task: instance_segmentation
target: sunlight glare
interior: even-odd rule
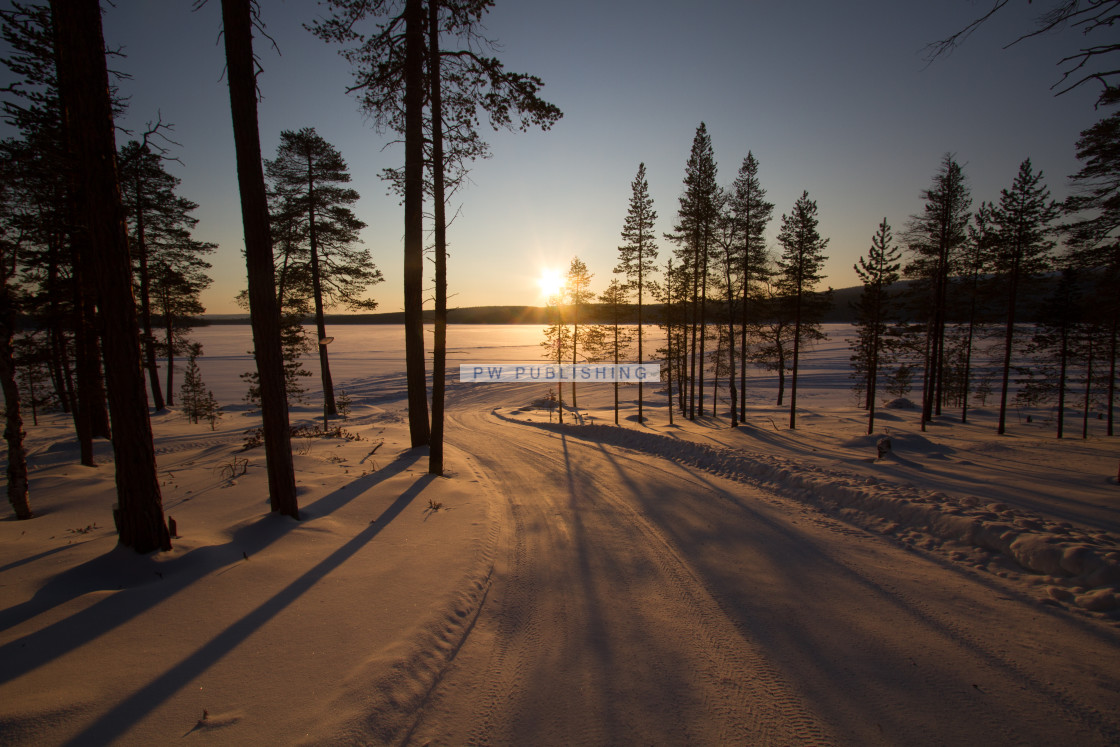
[[[543,268],[538,279],[538,283],[542,297],[549,299],[558,297],[561,293],[565,284],[565,281],[562,275],[555,269]]]

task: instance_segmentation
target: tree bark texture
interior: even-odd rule
[[[169,531],[164,519],[142,368],[139,336],[125,224],[116,169],[114,131],[99,2],[95,0],[51,0],[64,131],[76,166],[73,176],[82,228],[88,233],[91,256],[88,265],[96,285],[102,324],[102,342],[106,364],[114,372],[107,382],[107,396],[112,426],[118,505],[115,514],[120,544],[142,553],[171,547]]]
[[[404,13],[406,25],[405,94],[404,254],[403,258],[406,374],[410,436],[412,448],[428,445],[430,441],[423,321],[423,197],[424,139],[423,112],[426,95],[424,48],[424,8],[422,0],[407,0]]]
[[[281,341],[279,308],[275,294],[275,282],[268,212],[259,138],[252,38],[251,0],[222,0],[225,50],[246,250],[251,321],[259,380],[264,441],[272,510],[298,519],[298,505],[291,448]]]

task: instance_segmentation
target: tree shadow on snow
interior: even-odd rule
[[[100,556],[58,574],[37,591],[31,599],[0,612],[0,630],[14,627],[65,603],[97,591],[118,591],[82,610],[0,647],[0,661],[4,661],[0,682],[8,682],[78,648],[155,607],[196,582],[221,569],[245,560],[300,526],[300,522],[271,513],[260,520],[238,527],[225,544],[201,546],[175,558],[163,560],[155,553],[144,556],[119,546]],[[310,519],[330,514],[382,482],[406,470],[423,455],[413,449],[380,470],[357,479],[303,508],[300,515]],[[431,481],[420,479],[376,520],[342,549],[348,548],[361,538],[354,551],[378,533]],[[322,563],[330,561],[339,551]]]
[[[369,542],[397,516],[434,480],[436,476],[426,473],[417,478],[384,512],[357,535],[279,592],[153,680],[140,688],[67,743],[76,745],[107,743],[121,736],[132,726],[237,647],[256,631],[294,602],[328,574],[340,566]]]

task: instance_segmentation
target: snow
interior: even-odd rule
[[[798,429],[787,430],[788,409],[775,407],[776,380],[758,371],[748,380],[748,423],[732,430],[725,411],[669,426],[662,391],[646,386],[646,423],[636,421],[635,387],[623,387],[622,426],[614,426],[612,385],[579,385],[579,405],[558,426],[538,384],[449,385],[448,476],[429,477],[424,451],[408,449],[400,328],[338,325],[330,351],[335,382],[355,403],[340,438],[311,435],[322,419],[315,391],[292,411],[301,521],[270,515],[262,450],[241,448],[260,417],[240,401],[248,327],[201,328],[203,380],[228,407],[216,427],[190,424],[175,411],[152,416],[164,506],[179,528],[172,552],[142,556],[114,547],[112,448],[99,441],[96,468],[81,467],[69,422],[57,414],[27,426],[34,521],[0,520],[0,744],[160,743],[182,738],[220,743],[791,743],[1005,742],[1106,744],[1120,742],[1120,450],[1094,419],[1089,439],[1057,438],[1045,411],[1013,418],[1007,436],[995,435],[995,412],[947,413],[922,429],[906,401],[883,404],[872,436],[846,388],[844,327],[812,353],[799,393]],[[538,361],[539,327],[452,327],[449,370],[469,361]],[[892,452],[879,459],[877,443],[886,436]]]

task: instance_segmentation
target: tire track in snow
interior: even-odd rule
[[[594,450],[572,441],[573,451],[560,455],[550,444],[505,438],[506,430],[484,415],[471,413],[457,425],[497,438],[501,448],[483,455],[486,439],[471,438],[476,457],[510,497],[508,545],[498,566],[492,598],[431,708],[415,734],[421,738],[478,743],[546,740],[579,743],[615,743],[637,740],[736,743],[832,742],[826,729],[806,709],[757,645],[744,638],[665,536],[636,512],[613,484],[586,477],[583,467],[600,459]],[[519,501],[516,495],[535,482],[537,491]],[[544,487],[555,481],[568,482],[553,491]]]
[[[1020,724],[1007,726],[1007,735],[1018,732],[1019,738],[1029,743],[1034,735],[1047,733],[1055,725],[1049,721],[1056,712],[1062,715],[1066,724],[1074,725],[1089,742],[1120,743],[1120,725],[1114,715],[1087,702],[1076,692],[1020,663],[1000,646],[998,637],[985,630],[960,624],[948,611],[928,603],[922,595],[904,591],[900,585],[882,580],[853,562],[851,556],[839,551],[840,545],[823,545],[818,548],[821,566],[835,565],[868,593],[883,600],[918,629],[927,631],[957,652],[962,660],[976,663],[976,669],[1003,684],[1016,682],[1022,696],[1040,701],[1040,709],[1019,709]],[[794,499],[772,493],[762,496],[789,514],[803,516],[827,531],[888,545],[897,554],[899,549],[876,534],[849,526]],[[624,460],[631,463],[633,470],[660,472],[668,477],[680,477],[680,468],[671,461],[657,462],[635,456],[625,448],[608,450],[602,443],[594,443],[609,461]],[[691,478],[699,490],[719,497],[737,512],[747,509],[746,502],[720,489],[701,474],[693,474]],[[995,714],[980,703],[973,707],[966,701],[961,714],[972,711],[972,718],[979,722],[986,721],[998,734],[999,724],[993,721]],[[932,669],[924,667],[915,673],[924,682],[924,689],[935,692],[946,685],[945,678]],[[879,645],[893,647],[893,657],[905,661],[907,651],[882,640]],[[963,573],[961,569],[943,561],[941,570],[956,574]],[[728,601],[715,591],[713,597],[727,609]],[[632,512],[634,520],[650,525],[639,512]],[[1033,606],[1016,612],[1046,613]],[[1058,625],[1070,625],[1072,621],[1060,619],[1055,621]],[[1105,643],[1116,644],[1114,637],[1105,636]],[[672,542],[665,545],[676,554]],[[616,467],[622,475],[628,470]],[[977,692],[984,692],[974,683]]]

